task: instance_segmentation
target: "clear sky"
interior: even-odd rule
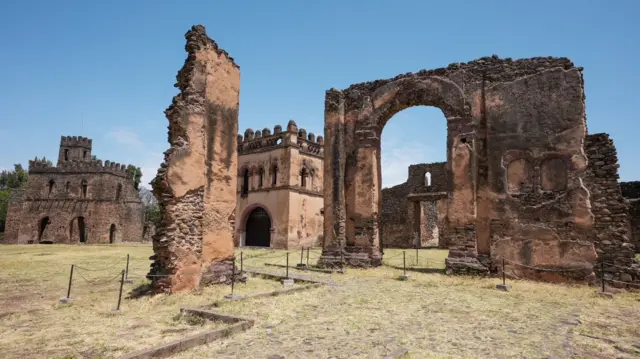
[[[209,35],[234,57],[241,68],[240,129],[286,126],[289,118],[312,133],[323,134],[324,92],[330,88],[347,88],[350,84],[434,68],[496,54],[501,57],[566,56],[584,68],[588,128],[590,133],[607,132],[614,137],[621,164],[621,180],[640,180],[637,139],[640,132],[637,85],[640,81],[640,0],[593,1],[524,1],[472,0],[460,1],[394,0],[250,1],[232,0],[170,1],[166,0],[56,1],[1,1],[0,7],[0,168],[11,168],[15,162],[26,166],[28,159],[43,155],[55,162],[61,134],[93,138],[93,153],[101,159],[134,164],[143,168],[143,183],[151,181],[162,159],[162,152],[167,149],[167,120],[162,113],[178,90],[173,87],[176,74],[186,58],[184,33],[194,24],[204,24]],[[383,181],[386,186],[404,182],[409,163],[445,161],[446,126],[443,114],[435,108],[419,107],[399,112],[383,131]]]

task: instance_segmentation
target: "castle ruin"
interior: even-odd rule
[[[92,140],[85,137],[61,136],[57,166],[52,166],[46,161],[35,159],[29,162],[29,175],[26,187],[12,192],[7,215],[4,242],[21,244],[34,243],[115,243],[127,241],[141,241],[143,234],[143,206],[134,183],[133,175],[125,165],[113,162],[92,159]]]

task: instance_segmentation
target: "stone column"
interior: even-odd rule
[[[324,174],[323,178],[324,198],[324,238],[323,251],[319,261],[319,265],[328,266],[343,265],[343,250],[346,233],[346,202],[344,189],[345,163],[345,104],[344,95],[338,90],[332,89],[327,91],[325,99],[325,153],[323,170]]]

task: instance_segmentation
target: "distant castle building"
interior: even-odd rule
[[[143,237],[143,205],[134,184],[133,175],[123,164],[92,159],[92,140],[84,137],[62,136],[57,164],[55,168],[45,161],[36,159],[29,162],[29,178],[25,188],[12,193],[8,209],[4,241],[10,243],[113,243],[125,241],[140,241]]]
[[[307,133],[305,129],[298,129],[294,121],[289,121],[285,132],[279,124],[275,126],[272,134],[270,129],[257,130],[247,129],[243,136],[238,134],[238,190],[235,216],[236,246],[253,246],[277,248],[296,248],[322,245],[323,225],[323,167],[324,141],[322,136],[316,136],[312,133]]]

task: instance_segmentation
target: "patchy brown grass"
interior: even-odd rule
[[[142,287],[148,282],[144,277],[150,265],[148,258],[152,253],[151,245],[90,246],[72,245],[5,245],[0,248],[0,324],[3,334],[0,338],[0,355],[3,359],[18,358],[53,358],[67,355],[73,358],[107,358],[116,357],[125,353],[161,344],[192,334],[217,327],[217,323],[201,321],[179,315],[179,307],[205,305],[221,299],[230,290],[228,286],[209,287],[196,293],[158,296],[135,299],[122,298],[121,313],[113,313],[118,297],[120,273],[125,267],[127,252],[131,256],[130,277],[134,280],[134,284],[125,284],[123,297],[127,296],[133,289]],[[247,284],[238,284],[235,289],[238,294],[261,292],[283,288],[279,282],[252,278]],[[59,298],[66,296],[69,271],[71,263],[76,264],[71,294],[73,301],[67,304],[58,303]]]
[[[347,269],[345,274],[289,271],[338,282],[337,287],[323,287],[289,295],[225,303],[219,311],[257,319],[255,327],[241,334],[178,354],[174,358],[264,358],[275,353],[290,358],[378,358],[403,348],[409,349],[409,358],[533,358],[552,356],[566,358],[639,357],[640,293],[620,293],[612,299],[599,298],[594,292],[598,289],[585,286],[555,285],[525,281],[508,281],[513,287],[509,293],[495,290],[498,279],[447,276],[439,273],[410,272],[409,281],[397,280],[403,271],[390,266],[403,266],[403,250],[385,250],[385,266],[367,270]],[[209,287],[196,293],[123,300],[121,314],[111,313],[117,302],[117,275],[124,267],[127,252],[131,255],[131,275],[137,282],[126,286],[125,294],[144,283],[151,249],[149,245],[105,246],[28,245],[24,246],[2,246],[0,252],[0,327],[7,328],[0,337],[1,358],[53,358],[67,355],[71,358],[109,358],[162,343],[217,326],[195,319],[178,315],[180,307],[205,305],[218,300],[230,291],[227,286]],[[284,274],[285,268],[264,266],[264,262],[286,264],[286,251],[243,249],[243,265]],[[447,251],[420,250],[417,265],[414,250],[406,250],[407,267],[436,272],[443,269]],[[237,293],[254,293],[283,288],[278,282],[253,278],[237,287]],[[73,303],[60,305],[57,299],[65,295],[70,263],[80,265],[72,290]],[[289,262],[292,266],[300,262],[300,251],[290,251]],[[311,265],[319,259],[320,249],[312,249],[309,254]],[[108,269],[91,272],[82,269]],[[85,280],[98,282],[91,285]]]
[[[385,266],[367,270],[348,269],[345,274],[304,273],[319,278],[330,278],[339,283],[339,287],[325,287],[281,297],[259,299],[225,305],[221,310],[227,313],[256,318],[256,326],[249,331],[230,338],[182,353],[174,358],[263,358],[269,355],[279,354],[289,358],[371,358],[382,357],[403,348],[408,349],[410,358],[517,358],[528,357],[597,358],[632,357],[640,352],[634,345],[640,345],[640,335],[637,324],[640,320],[640,293],[620,293],[611,300],[595,295],[596,288],[579,285],[558,285],[525,281],[509,281],[513,288],[509,293],[494,289],[499,279],[446,276],[438,273],[422,273],[411,271],[409,281],[397,280],[403,271]],[[439,250],[419,250],[417,267],[414,250],[406,250],[406,266],[442,270],[447,252]],[[285,260],[284,251],[244,249],[245,265],[283,273],[283,268],[264,267],[264,262],[281,263]],[[385,250],[385,264],[402,267],[403,263],[403,250]],[[290,264],[300,263],[300,252],[291,251]],[[584,336],[590,334],[614,338],[615,342]],[[319,249],[310,252],[310,264],[319,257]]]

